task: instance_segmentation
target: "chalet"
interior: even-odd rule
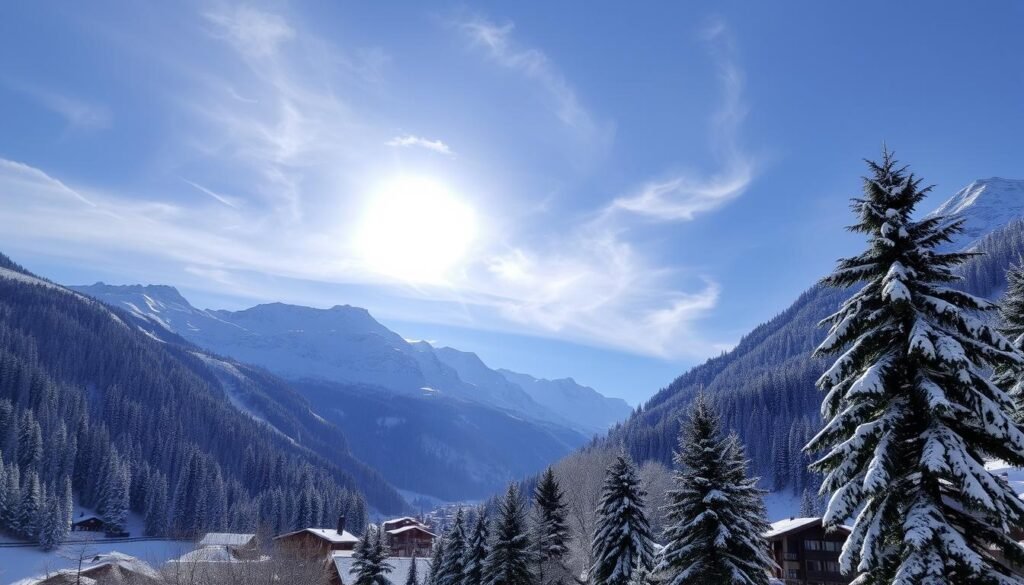
[[[43,576],[18,581],[15,585],[62,585],[74,583],[80,585],[107,583],[122,583],[134,585],[159,585],[163,582],[161,576],[153,567],[137,558],[117,552],[95,555],[87,560],[80,570],[74,569],[67,569]]]
[[[408,578],[408,574],[415,561],[417,574],[421,582],[430,572],[430,559],[426,557],[411,558],[407,557],[391,557],[387,561],[394,569],[384,577],[393,585],[404,585]],[[357,574],[354,568],[354,560],[351,553],[334,553],[333,560],[337,572],[336,579],[332,574],[332,584],[337,585],[353,585],[356,581]]]
[[[843,527],[831,532],[825,532],[820,518],[792,518],[773,523],[770,531],[764,534],[769,543],[777,567],[774,571],[774,576],[786,585],[844,585],[851,582],[855,576],[844,576],[839,570],[839,559],[842,548],[850,532],[848,528]]]
[[[308,528],[275,537],[273,543],[287,554],[305,558],[328,558],[332,552],[347,551],[352,551],[359,539],[344,529],[345,519],[343,515],[339,519],[337,528]]]
[[[383,522],[381,526],[386,536],[392,555],[396,557],[426,557],[430,556],[436,535],[430,531],[424,524],[410,516]]]
[[[207,533],[197,544],[198,549],[209,548],[215,548],[222,549],[236,559],[243,560],[249,560],[257,558],[259,554],[258,540],[255,534],[239,533]]]
[[[104,531],[105,524],[103,520],[95,516],[89,515],[91,516],[83,516],[71,524],[71,531],[100,532]]]

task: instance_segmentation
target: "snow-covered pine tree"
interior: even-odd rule
[[[418,560],[414,552],[411,558],[411,562],[409,570],[406,576],[406,579],[404,585],[421,585],[418,576]]]
[[[555,585],[568,582],[570,578],[569,571],[565,565],[564,558],[568,552],[569,532],[566,517],[566,505],[564,501],[564,495],[552,469],[549,467],[539,480],[534,493],[534,557],[537,567],[537,574],[539,585]]]
[[[53,549],[63,541],[61,523],[63,522],[62,513],[62,505],[60,498],[52,497],[47,498],[40,512],[40,517],[38,531],[38,540],[40,547],[44,550],[48,551]]]
[[[484,572],[485,578],[484,585],[534,585],[535,580],[530,568],[532,562],[523,501],[515,484],[510,484],[500,505],[499,514],[494,522],[491,547],[486,560]]]
[[[446,545],[439,576],[436,585],[460,585],[462,579],[464,566],[464,558],[466,546],[465,521],[463,511],[458,509],[454,521],[446,535]]]
[[[686,423],[682,426],[675,461],[677,468],[674,478],[675,487],[669,492],[668,521],[664,536],[665,546],[661,552],[655,572],[669,585],[767,585],[773,562],[768,555],[768,546],[762,536],[768,529],[762,491],[756,487],[757,480],[746,477],[747,462],[737,436],[723,437],[720,420],[708,398],[701,393],[691,405]]]
[[[594,565],[590,573],[591,582],[595,585],[628,585],[635,570],[650,568],[653,554],[653,540],[644,509],[644,498],[646,494],[642,488],[635,467],[626,454],[619,455],[608,469],[597,511],[596,527],[592,543]]]
[[[160,536],[166,534],[168,527],[168,488],[166,477],[158,471],[152,473],[149,479],[150,485],[146,492],[144,528],[146,536]]]
[[[387,575],[394,569],[387,561],[390,552],[384,540],[383,530],[374,525],[368,524],[353,553],[353,569],[357,575],[353,585],[390,585]]]
[[[1001,331],[1010,341],[1018,351],[1024,351],[1024,265],[1019,263],[1010,267],[1006,274],[1007,290],[1001,302],[999,313],[1001,322]],[[1009,360],[999,366],[992,380],[1010,395],[1014,402],[1014,416],[1018,424],[1024,425],[1024,366]]]
[[[814,492],[809,488],[804,488],[801,497],[799,513],[799,516],[803,518],[815,517],[817,509],[817,499]]]
[[[20,475],[20,471],[18,465],[13,462],[8,464],[5,473],[7,485],[6,491],[8,504],[5,510],[0,510],[3,514],[0,518],[0,524],[5,525],[10,532],[17,534],[21,531],[19,509],[21,500]]]
[[[24,537],[35,540],[38,536],[39,526],[39,512],[42,507],[42,492],[38,474],[32,469],[24,474],[24,484],[21,489],[21,502],[17,514],[18,518],[17,528]]]
[[[463,563],[462,585],[481,585],[484,581],[484,567],[488,551],[489,529],[486,508],[481,507],[476,515],[476,519],[468,538],[466,545]]]
[[[115,457],[110,469],[111,476],[107,479],[104,494],[104,501],[102,517],[106,532],[123,532],[129,508],[130,473],[127,463],[122,463]]]
[[[432,555],[430,566],[430,571],[426,581],[427,585],[439,585],[439,581],[443,574],[443,566],[445,558],[445,539],[443,535],[436,539],[433,546]]]
[[[863,282],[863,287],[822,323],[831,324],[830,332],[815,352],[819,356],[842,354],[817,382],[826,395],[821,409],[827,425],[805,447],[812,452],[826,452],[812,467],[826,473],[821,492],[832,494],[823,523],[834,528],[856,512],[857,516],[839,561],[844,573],[862,572],[859,583],[1016,583],[992,559],[990,545],[1024,565],[1024,551],[1008,537],[1008,527],[1024,525],[1024,504],[1009,487],[984,468],[986,457],[999,457],[1015,465],[1024,465],[1024,433],[1010,420],[1011,400],[1006,393],[987,380],[986,371],[1024,360],[1007,339],[976,317],[976,312],[993,309],[995,305],[946,286],[956,279],[951,270],[970,255],[935,250],[961,227],[940,217],[913,221],[914,208],[929,192],[885,150],[881,163],[869,162],[870,175],[864,179],[864,196],[852,202],[859,221],[850,229],[868,235],[869,248],[859,256],[840,260],[836,271],[822,282],[843,289]]]

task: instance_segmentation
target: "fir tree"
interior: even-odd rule
[[[706,395],[699,395],[691,406],[688,419],[681,429],[675,460],[677,470],[674,476],[675,488],[669,492],[668,523],[665,532],[665,547],[661,553],[656,571],[671,585],[716,585],[734,584],[767,585],[772,561],[762,534],[769,529],[766,519],[762,491],[756,488],[756,480],[746,476],[746,460],[737,436],[722,437],[721,423]]]
[[[443,575],[443,566],[445,558],[445,538],[441,535],[434,542],[430,567],[430,572],[427,578],[427,585],[439,585],[439,581]]]
[[[107,478],[103,501],[104,505],[102,515],[106,531],[116,533],[123,532],[129,508],[130,486],[129,468],[127,464],[121,463],[115,453],[109,471],[111,475]]]
[[[653,552],[653,540],[644,510],[644,498],[646,494],[642,488],[634,465],[625,454],[620,454],[608,469],[597,512],[597,522],[592,544],[594,564],[590,574],[593,585],[628,585],[635,570],[650,568]]]
[[[465,524],[463,512],[460,508],[456,513],[454,521],[446,536],[446,546],[442,562],[441,571],[437,580],[437,585],[460,585],[463,574],[466,545]]]
[[[821,408],[827,423],[806,447],[811,452],[825,451],[813,467],[827,474],[821,492],[833,494],[824,518],[825,526],[834,528],[856,512],[856,519],[839,561],[844,573],[862,572],[860,583],[1008,583],[1004,570],[992,560],[990,545],[1014,561],[1024,564],[1024,551],[1009,536],[1009,527],[1024,525],[1024,504],[1009,487],[984,468],[986,457],[998,457],[1014,465],[1024,465],[1024,434],[1010,419],[1011,397],[987,380],[986,370],[1015,367],[1024,357],[1000,334],[980,320],[976,313],[993,309],[993,304],[946,286],[956,278],[951,270],[971,255],[963,253],[943,253],[936,249],[960,229],[960,223],[936,217],[913,221],[914,208],[929,192],[885,151],[881,163],[869,162],[870,176],[864,179],[864,196],[852,203],[859,220],[851,229],[869,236],[869,249],[859,256],[841,260],[835,272],[823,281],[826,285],[846,288],[863,282],[863,287],[823,322],[832,327],[815,353],[820,356],[842,354],[817,382],[826,395]]]
[[[567,582],[569,572],[564,563],[564,558],[568,552],[569,534],[563,493],[552,469],[548,468],[539,480],[534,493],[534,511],[535,515],[534,536],[534,554],[538,569],[537,573],[539,585],[559,584]]]
[[[462,585],[481,585],[484,581],[484,569],[488,551],[489,527],[486,508],[481,507],[477,513],[474,525],[467,541],[463,564]]]
[[[34,471],[30,471],[25,474],[25,481],[21,491],[21,503],[17,513],[18,519],[16,527],[24,537],[31,539],[37,539],[39,530],[39,518],[42,507],[42,492],[38,474]]]
[[[417,569],[418,560],[414,552],[411,558],[411,564],[404,585],[421,585],[418,578],[418,567]]]
[[[381,529],[373,525],[368,525],[362,537],[356,545],[353,554],[353,569],[357,575],[353,585],[391,585],[386,575],[394,569],[387,561],[390,554]]]
[[[999,314],[1001,322],[1001,331],[1010,341],[1018,351],[1024,351],[1024,264],[1012,265],[1006,273],[1007,289],[1000,306]],[[1014,402],[1014,418],[1018,424],[1024,425],[1024,366],[1008,360],[998,366],[993,381],[1009,394]]]
[[[526,527],[524,504],[515,483],[510,485],[500,505],[500,509],[493,528],[493,541],[486,560],[484,572],[485,578],[484,585],[534,585],[535,580],[530,568],[531,562],[530,545]]]

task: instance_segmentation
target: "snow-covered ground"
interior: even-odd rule
[[[158,569],[169,559],[176,558],[192,550],[196,544],[189,541],[162,540],[135,542],[105,542],[101,540],[94,543],[70,543],[53,551],[46,552],[34,547],[0,548],[0,585],[8,585],[19,580],[75,566],[84,545],[88,552],[93,555],[102,553],[119,552],[138,558]]]

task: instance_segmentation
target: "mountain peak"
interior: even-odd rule
[[[954,241],[951,247],[963,249],[972,247],[987,234],[1017,218],[1024,217],[1024,180],[993,177],[974,181],[959,191],[926,217],[944,216],[963,220],[963,231]]]

